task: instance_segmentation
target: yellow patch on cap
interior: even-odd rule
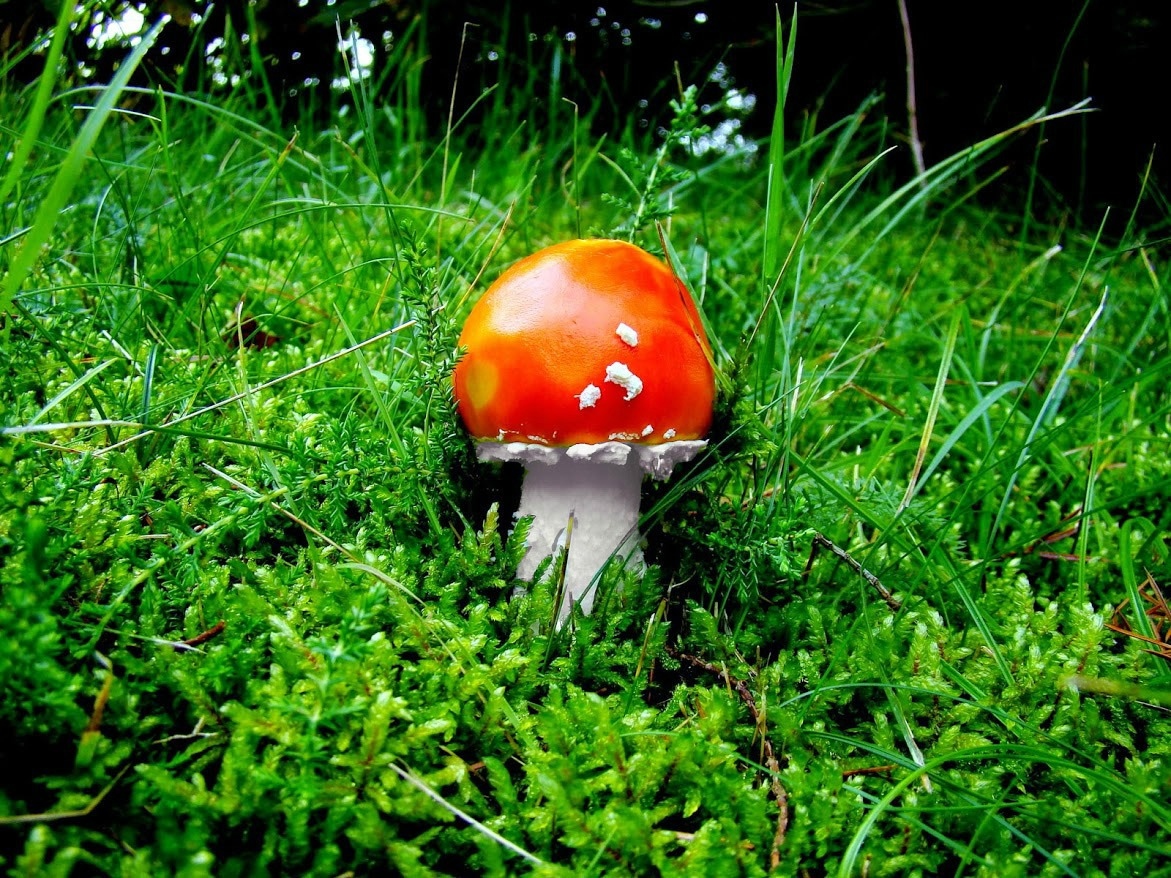
[[[481,359],[477,360],[467,365],[466,376],[466,388],[470,403],[474,409],[479,410],[490,404],[499,386],[499,371],[494,365]]]

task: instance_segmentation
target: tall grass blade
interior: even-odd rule
[[[1039,179],[1040,155],[1046,140],[1046,125],[1043,120],[1037,128],[1033,159],[1029,169],[1029,175],[1019,239],[1022,246],[1028,242],[1032,233],[1035,220],[1033,208]],[[1051,75],[1047,98],[1047,103],[1051,103],[1056,92],[1058,79],[1067,53],[1073,41],[1074,36],[1085,16],[1091,4],[1091,0],[1084,0],[1079,10],[1067,32]]]
[[[24,129],[9,161],[9,168],[0,186],[0,203],[7,199],[21,177],[41,130],[60,66],[64,46],[77,5],[71,2],[61,2],[59,14],[45,62],[45,67],[37,83],[37,88],[26,118]]]
[[[46,403],[28,423],[27,426],[36,425],[45,417],[73,394],[77,390],[85,386],[117,360],[105,360],[92,367],[65,387]]]
[[[961,320],[964,315],[962,309],[957,309],[954,313],[945,342],[944,349],[929,406],[914,464],[907,488],[898,510],[900,512],[908,507],[920,486],[919,475],[929,447],[943,397],[951,364],[953,358]]]
[[[1119,534],[1119,564],[1126,593],[1131,609],[1132,629],[1149,640],[1154,640],[1156,634],[1151,619],[1144,611],[1144,602],[1135,568],[1134,557],[1136,550],[1134,546],[1135,529],[1141,526],[1156,532],[1155,525],[1146,518],[1132,518],[1122,524]]]
[[[971,426],[983,417],[993,405],[1005,395],[1025,387],[1024,382],[1018,381],[1011,381],[1000,385],[980,400],[945,438],[938,451],[922,472],[915,487],[916,494],[935,472],[950,452]]]
[[[99,100],[90,112],[61,165],[35,217],[34,223],[9,267],[9,273],[0,292],[0,312],[8,309],[36,262],[42,246],[48,242],[57,221],[82,173],[84,164],[106,121],[110,116],[127,85],[131,76],[155,41],[169,17],[163,16],[142,38],[119,68],[109,84],[102,91]],[[6,322],[0,333],[5,338],[10,331],[12,322]]]
[[[1029,429],[1015,462],[999,506],[991,533],[995,534],[999,531],[1015,488],[1016,483],[1030,457],[1039,432],[1055,417],[1072,379],[1071,373],[1078,363],[1088,339],[1093,332],[1104,312],[1108,297],[1107,290],[1079,337],[1070,348],[1058,373],[1051,385],[1049,391]]]
[[[783,26],[778,6],[775,16],[777,96],[770,136],[768,164],[769,171],[763,252],[765,285],[770,286],[775,283],[781,250],[780,235],[785,205],[786,181],[784,170],[785,150],[784,110],[794,62],[797,22],[795,10],[791,20],[788,41],[785,41]]]

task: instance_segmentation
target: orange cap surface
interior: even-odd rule
[[[530,442],[558,446],[619,440],[652,444],[704,437],[710,427],[715,388],[709,347],[696,306],[686,288],[664,263],[632,244],[613,240],[576,240],[550,246],[513,264],[494,282],[471,311],[458,343],[468,352],[457,364],[452,381],[460,414],[470,433],[478,439]]]

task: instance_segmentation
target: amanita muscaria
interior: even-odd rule
[[[629,565],[641,564],[637,524],[643,475],[666,480],[676,463],[692,459],[706,444],[715,392],[710,348],[696,307],[686,287],[663,262],[630,243],[613,240],[575,240],[550,246],[513,264],[488,289],[469,314],[458,344],[467,351],[455,367],[453,383],[460,416],[476,443],[481,461],[521,461],[526,468],[518,516],[534,516],[518,577],[530,580],[540,561],[563,546],[568,522],[573,515],[559,622],[565,619],[576,601],[588,613],[593,603],[592,581],[611,555],[625,556]]]

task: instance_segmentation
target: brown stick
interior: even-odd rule
[[[902,608],[900,603],[890,590],[886,588],[876,576],[864,567],[843,549],[838,546],[821,533],[815,533],[813,537],[814,548],[823,547],[829,550],[869,583],[877,591],[893,613]],[[807,575],[814,561],[814,554],[811,555],[805,571]]]
[[[107,785],[82,808],[74,810],[0,816],[0,825],[15,825],[31,823],[37,823],[82,818],[86,817],[95,810],[131,767],[126,764]]]
[[[225,622],[220,621],[207,630],[189,639],[179,642],[183,647],[195,647],[211,639],[219,634],[224,630],[226,626]]]
[[[906,0],[898,0],[899,11],[904,41],[906,61],[906,99],[908,115],[910,145],[915,169],[918,176],[922,177],[925,172],[925,163],[922,142],[920,137],[918,125],[913,48],[911,30]]]

